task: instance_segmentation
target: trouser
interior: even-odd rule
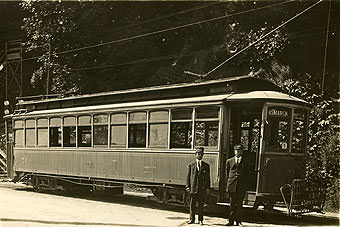
[[[232,222],[236,221],[237,222],[241,222],[241,211],[242,209],[245,192],[229,192],[230,198],[230,212],[229,221]]]
[[[196,203],[198,204],[197,211],[198,215],[198,219],[199,221],[203,221],[203,212],[205,197],[205,193],[191,193],[190,196],[190,219],[191,221],[195,221],[196,207]]]

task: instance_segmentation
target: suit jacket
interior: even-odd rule
[[[195,161],[188,164],[187,171],[186,187],[190,189],[190,193],[194,194],[197,193],[205,193],[206,189],[210,188],[210,168],[209,164],[203,161],[202,160],[201,167],[201,168],[198,172],[197,167],[196,159]]]
[[[226,161],[226,168],[227,186],[226,188],[227,192],[242,192],[246,190],[246,189],[248,174],[249,165],[248,164],[243,156],[240,163],[236,165],[235,156]]]

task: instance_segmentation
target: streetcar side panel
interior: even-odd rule
[[[104,151],[106,152],[88,150],[84,151],[41,150],[28,149],[15,149],[16,162],[15,160],[16,171],[34,173],[95,178],[145,183],[169,184],[178,185],[185,185],[186,181],[186,176],[187,164],[194,160],[194,152],[179,152],[159,151],[155,152],[149,151]],[[205,154],[204,160],[209,163],[211,168],[211,177],[212,187],[218,188],[218,173],[217,175],[218,156],[218,152],[210,152]]]

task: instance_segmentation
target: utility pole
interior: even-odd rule
[[[9,101],[9,112],[13,112],[15,108],[15,98],[22,95],[22,40],[15,40],[13,41],[7,41],[5,50],[6,54],[5,66],[6,74],[5,95],[6,101]]]
[[[50,73],[50,64],[51,50],[51,46],[49,43],[48,58],[47,73],[46,90],[46,94],[48,97],[49,93],[49,89]]]

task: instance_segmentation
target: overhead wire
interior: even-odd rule
[[[212,18],[187,24],[182,25],[169,28],[151,32],[133,36],[120,39],[102,43],[87,46],[78,48],[71,49],[54,53],[55,55],[59,55],[77,51],[79,51],[93,48],[98,47],[109,45],[121,42],[132,40],[149,36],[175,30],[184,28],[209,22],[223,19],[234,16],[252,12],[259,10],[292,2],[296,1],[294,0],[289,0],[284,2],[276,3],[272,4],[243,11],[230,14]],[[39,58],[40,56],[34,56],[36,57],[25,58],[18,61],[25,61]]]
[[[90,67],[78,68],[72,69],[72,71],[78,71],[87,70],[98,69],[114,67],[123,66],[142,63],[160,61],[168,60],[177,58],[182,57],[194,56],[198,54],[203,54],[222,51],[229,49],[226,47],[224,48],[203,49],[202,49],[198,51],[191,52],[179,55],[167,55],[158,57],[150,58],[145,58],[127,62],[114,64],[109,64],[97,66]],[[287,39],[292,39],[305,37],[324,33],[325,32],[314,33],[306,35],[295,36],[291,36]],[[319,26],[319,27],[311,29],[303,30],[303,32],[306,32],[316,30],[321,30],[319,29],[326,26]],[[302,30],[298,32],[292,33],[293,34],[301,34]],[[338,30],[331,30],[334,31],[340,31]],[[195,74],[198,75],[200,74]]]
[[[324,86],[326,70],[327,57],[328,45],[329,29],[330,23],[331,7],[331,0],[329,2],[328,17],[327,22],[327,26],[325,42],[324,60],[323,65],[322,83],[321,93],[321,97],[323,98],[324,92]]]
[[[319,0],[319,1],[310,6],[301,12],[292,17],[274,29],[262,36],[258,39],[246,47],[242,49],[227,59],[221,63],[205,74],[200,75],[203,77],[205,77],[209,75],[215,71],[223,65],[240,54],[265,38],[270,35],[274,32],[278,30],[293,20],[309,10],[317,5],[323,1],[324,0]]]

